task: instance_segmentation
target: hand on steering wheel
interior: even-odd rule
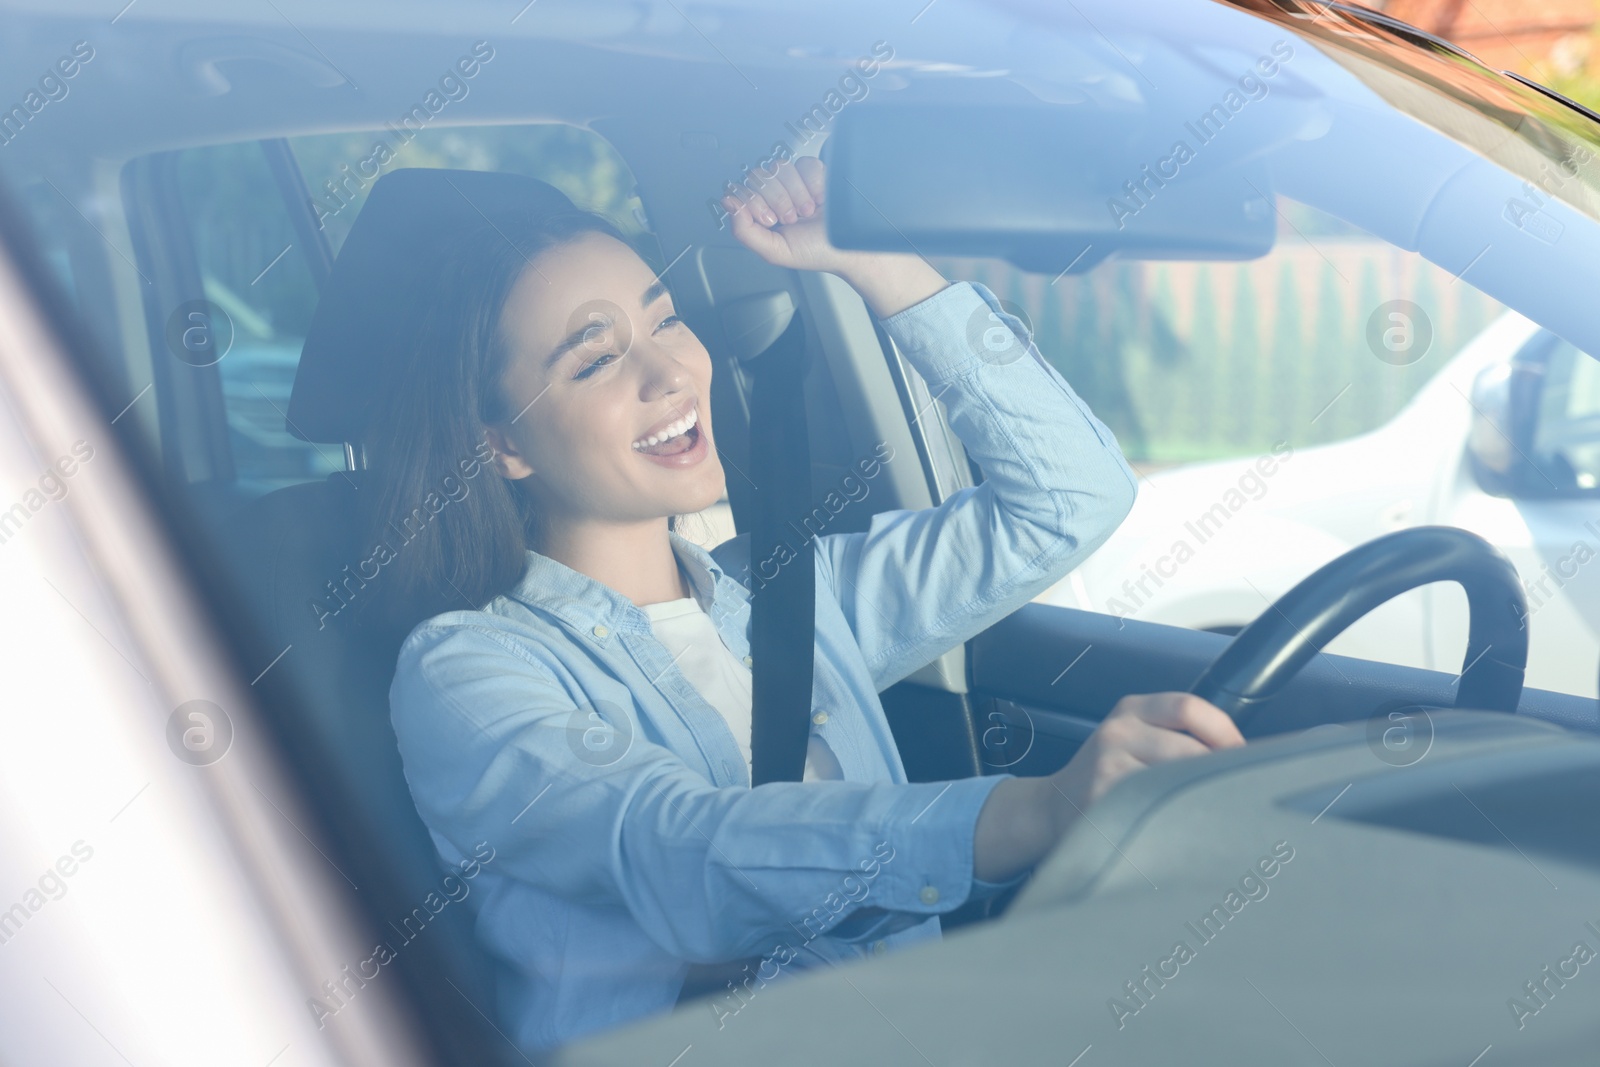
[[[1147,766],[1214,751],[1242,746],[1246,743],[1237,725],[1222,709],[1191,693],[1162,692],[1124,696],[1064,767],[1050,777],[1065,799],[1077,807],[1087,808],[1124,777]]]
[[[1245,744],[1239,727],[1334,637],[1379,605],[1412,588],[1442,580],[1457,581],[1467,593],[1470,617],[1469,640],[1454,705],[1515,713],[1520,700],[1528,649],[1526,598],[1513,566],[1497,549],[1476,535],[1453,527],[1424,526],[1392,533],[1355,548],[1304,579],[1237,635],[1194,684],[1192,693],[1158,693],[1123,697],[1065,767],[1044,779],[1014,779],[996,787],[980,815],[974,842],[975,870],[981,879],[1002,882],[1043,856],[1090,805],[1119,781],[1142,767]]]

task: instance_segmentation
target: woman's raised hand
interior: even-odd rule
[[[774,175],[764,181],[758,178],[738,187],[738,195],[724,195],[722,205],[729,214],[734,237],[768,262],[784,268],[844,273],[851,256],[833,247],[826,235],[824,164],[816,157],[802,156],[791,162],[780,162]]]
[[[878,318],[887,318],[930,297],[948,285],[947,280],[918,255],[907,253],[840,250],[831,245],[826,230],[824,164],[816,157],[802,156],[790,162],[779,162],[774,176],[737,187],[737,194],[723,196],[722,207],[728,212],[734,237],[766,261],[782,268],[830,272],[852,284]]]

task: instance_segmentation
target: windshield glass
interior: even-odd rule
[[[720,1032],[764,1017],[755,990],[806,970],[847,969],[1008,915],[1048,855],[1118,787],[1246,744],[1364,731],[1373,773],[1404,764],[1418,719],[1462,701],[1511,722],[1589,723],[1600,687],[1600,122],[1382,14],[1304,0],[937,0],[910,4],[541,2],[522,5],[127,5],[22,3],[0,45],[0,182],[35,271],[106,417],[86,444],[129,455],[254,704],[233,709],[243,741],[282,754],[296,806],[257,790],[266,822],[314,813],[290,840],[349,885],[370,957],[306,953],[291,1003],[297,1045],[327,1049],[412,1007],[439,1062],[524,1061],[680,1008]],[[0,488],[0,550],[76,515],[68,493],[109,466],[66,458]],[[99,975],[98,936],[138,926],[139,908],[108,893],[110,913],[24,933]],[[99,993],[126,1021],[167,987],[114,978]],[[160,863],[123,857],[107,830],[103,862],[160,899]],[[1372,608],[1324,632],[1305,582]],[[208,766],[181,722],[153,742],[186,775]],[[1277,644],[1207,690],[1239,634]],[[1011,1063],[1004,1036],[982,1034],[965,1057]],[[77,604],[89,644],[125,630]],[[1274,813],[1332,803],[1316,790],[1283,804],[1242,789]],[[256,888],[291,920],[295,898],[265,873]],[[1333,568],[1398,542],[1388,566]],[[38,981],[0,959],[0,991]],[[152,955],[153,934],[116,965]]]

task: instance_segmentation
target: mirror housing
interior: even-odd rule
[[[1513,413],[1512,384],[1515,373],[1513,360],[1500,360],[1481,370],[1474,379],[1470,396],[1472,412],[1467,441],[1467,454],[1476,480],[1483,490],[1495,496],[1512,497],[1520,480],[1519,470],[1526,463],[1519,454],[1517,440],[1531,440],[1531,427],[1519,426]]]
[[[1480,370],[1471,389],[1472,416],[1466,444],[1468,461],[1477,484],[1490,495],[1520,499],[1594,498],[1596,489],[1583,483],[1569,458],[1561,451],[1541,447],[1539,422],[1552,358],[1563,349],[1575,360],[1578,352],[1547,331],[1540,331],[1510,359],[1499,360]]]

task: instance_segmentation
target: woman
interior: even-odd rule
[[[412,361],[377,414],[378,517],[406,514],[439,479],[491,455],[489,472],[397,556],[395,586],[435,598],[436,611],[404,641],[391,691],[393,720],[416,805],[447,863],[483,856],[477,931],[504,967],[499,1010],[523,1048],[542,1050],[674,1005],[693,967],[749,958],[732,995],[707,1001],[721,1019],[780,974],[939,937],[938,915],[1016,883],[1111,784],[1140,766],[1243,743],[1227,715],[1187,693],[1125,697],[1066,767],[1046,779],[999,775],[942,783],[907,783],[877,693],[1037,596],[1105,540],[1131,507],[1136,482],[1109,432],[1028,342],[1025,357],[1001,361],[968,340],[970,322],[1021,330],[983,287],[949,283],[917,256],[835,250],[825,238],[823,164],[803,157],[744,199],[727,199],[735,238],[777,267],[833,272],[851,284],[941,400],[986,480],[930,510],[879,513],[868,531],[814,539],[819,584],[813,730],[805,781],[750,788],[749,538],[740,536],[707,553],[673,531],[669,517],[709,507],[724,489],[709,404],[712,363],[655,274],[605,220],[575,211],[499,223],[466,237]]]

